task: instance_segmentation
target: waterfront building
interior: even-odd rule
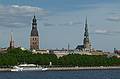
[[[91,43],[89,37],[88,26],[87,19],[86,17],[85,26],[85,30],[84,34],[83,45],[78,45],[76,48],[77,50],[82,51],[91,51]]]
[[[30,38],[30,49],[31,49],[33,54],[38,54],[36,53],[45,54],[54,54],[58,57],[61,57],[65,55],[71,54],[75,54],[88,55],[102,55],[107,54],[105,52],[98,50],[93,49],[91,46],[91,44],[89,36],[88,27],[87,19],[86,17],[85,24],[85,30],[84,34],[83,45],[79,45],[75,48],[77,49],[70,49],[70,45],[68,43],[68,48],[67,49],[61,48],[63,49],[39,49],[39,36],[37,28],[37,21],[35,16],[34,15],[32,22],[33,20],[32,24],[32,28]]]
[[[34,54],[39,54],[37,53],[44,54],[50,54],[48,49],[40,49],[38,50],[32,50],[33,55]]]
[[[30,38],[30,50],[39,50],[39,36],[37,28],[37,20],[35,16],[35,14],[32,20],[32,28]]]

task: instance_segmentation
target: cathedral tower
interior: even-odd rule
[[[38,50],[39,48],[39,36],[37,28],[37,21],[35,15],[34,16],[32,20],[32,28],[30,38],[30,50]]]
[[[87,18],[86,17],[85,26],[84,39],[83,41],[84,49],[90,51],[91,49],[91,44],[89,39],[88,26],[87,22]]]

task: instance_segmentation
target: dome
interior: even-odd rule
[[[37,21],[34,15],[32,25],[31,36],[38,36],[37,23],[36,24]]]

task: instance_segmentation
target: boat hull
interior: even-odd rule
[[[24,69],[11,69],[11,71],[46,71],[48,69],[46,68],[24,68],[26,69],[22,68]]]
[[[46,71],[48,68],[37,67],[35,66],[36,67],[32,66],[31,67],[27,65],[28,66],[21,66],[23,67],[18,66],[14,66],[12,70],[11,68],[11,71]]]

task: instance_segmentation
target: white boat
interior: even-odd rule
[[[43,67],[32,64],[21,64],[17,66],[12,67],[14,68],[12,69],[10,70],[12,71],[45,71],[49,68],[43,68]]]

